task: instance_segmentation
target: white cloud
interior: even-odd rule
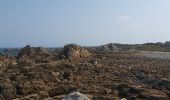
[[[121,22],[126,22],[130,21],[130,17],[128,16],[119,16],[115,19]]]

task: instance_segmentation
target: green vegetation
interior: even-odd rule
[[[132,44],[115,44],[116,46],[125,50],[133,49],[143,51],[159,51],[170,52],[170,42],[166,41],[168,42],[162,43],[163,42],[152,43],[138,44],[130,45]]]

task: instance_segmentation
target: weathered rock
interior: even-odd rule
[[[65,80],[69,80],[67,81],[71,80],[71,75],[72,77],[71,72],[65,71],[63,74],[62,79]]]
[[[163,89],[166,89],[170,91],[170,80],[161,80],[157,83],[159,84],[155,84],[157,85],[155,86]]]
[[[90,61],[91,64],[96,65],[99,63],[97,61],[93,59],[93,60]]]
[[[150,89],[151,90],[146,90],[143,92],[139,94],[139,96],[141,99],[152,100],[169,100],[170,98],[167,96],[168,95],[163,92],[158,90]]]
[[[65,45],[63,51],[64,55],[68,58],[72,59],[79,58],[89,57],[91,54],[89,51],[84,48],[79,46],[80,45],[72,44],[67,44],[69,45]]]
[[[71,86],[60,86],[49,90],[48,92],[50,97],[56,96],[59,95],[67,94],[71,92],[76,90],[77,89]]]
[[[28,95],[23,97],[24,98],[18,99],[21,100],[42,100],[40,96],[37,94],[32,94]]]
[[[17,88],[18,94],[23,95],[28,95],[33,94],[37,92],[34,87],[33,85],[29,84],[24,84],[22,85],[18,85]]]
[[[0,100],[5,100],[5,99],[1,93],[0,96]]]
[[[110,94],[112,91],[112,90],[107,88],[103,88],[99,90],[99,94],[106,95]]]
[[[33,49],[33,47],[32,49],[30,45],[27,45],[27,46],[21,49],[18,54],[17,58],[20,58],[25,56],[25,57],[34,55],[35,53]]]
[[[78,92],[73,92],[63,98],[62,100],[90,100],[88,97]]]
[[[128,100],[126,98],[122,98],[121,100]]]
[[[44,59],[48,59],[46,58],[50,57],[50,55],[47,49],[46,48],[38,47],[32,47],[29,45],[25,46],[27,47],[22,48],[19,52],[17,56],[18,59],[26,59],[35,60],[37,62],[42,62],[40,61],[44,62],[48,62]]]
[[[138,94],[143,91],[141,90],[143,89],[141,89],[137,87],[133,87],[126,84],[120,84],[117,88],[117,89],[119,92],[119,96],[124,97],[126,97]]]
[[[40,91],[38,94],[41,100],[49,97],[49,95],[47,91]]]
[[[97,47],[97,49],[104,51],[119,51],[121,49],[119,48],[113,43],[111,43]]]
[[[11,85],[5,84],[4,85],[0,85],[0,92],[2,95],[3,97],[1,97],[2,99],[4,97],[5,99],[8,100],[14,99],[16,96],[17,91],[15,87]]]

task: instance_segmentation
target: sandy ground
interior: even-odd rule
[[[169,59],[170,61],[170,52],[166,52],[154,51],[139,51],[139,52],[134,55],[136,55],[148,57],[158,58],[165,59]]]

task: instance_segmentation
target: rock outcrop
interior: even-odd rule
[[[30,62],[28,61],[35,62],[42,62],[43,63],[44,62],[48,62],[50,60],[51,56],[49,52],[48,53],[48,49],[40,47],[32,47],[29,45],[27,45],[27,46],[21,49],[18,54],[17,57],[20,61],[25,62]]]
[[[114,43],[111,43],[97,47],[98,50],[107,51],[120,51],[121,49],[117,47]]]
[[[65,45],[63,49],[63,54],[66,58],[73,59],[80,58],[89,57],[91,54],[88,50],[76,44],[67,44],[69,45]]]
[[[32,47],[29,45],[25,46],[27,47],[22,48],[18,54],[17,58],[18,57],[19,58],[30,57],[41,56],[49,54],[48,50],[46,48],[38,47]]]

